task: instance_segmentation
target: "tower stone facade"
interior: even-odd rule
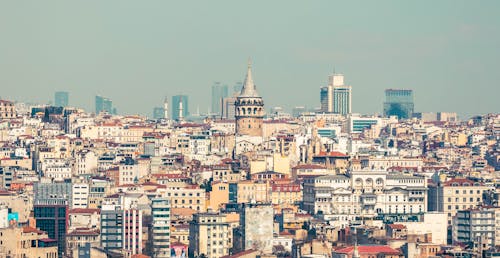
[[[249,61],[248,66],[246,78],[242,90],[235,103],[236,115],[235,113],[236,123],[236,133],[240,135],[257,136],[263,136],[263,131],[262,127],[264,114],[264,103],[262,99],[257,92],[256,87],[254,83],[252,77],[251,68],[251,64]]]

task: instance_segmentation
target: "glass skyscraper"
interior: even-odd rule
[[[333,113],[344,115],[350,114],[351,112],[351,86],[334,86],[333,89]]]
[[[55,106],[60,107],[67,107],[69,103],[69,93],[67,92],[61,91],[57,91],[59,92],[55,92],[54,98],[54,102]]]
[[[414,112],[414,104],[413,91],[406,89],[386,89],[385,92],[384,112],[384,116],[388,117],[389,116],[396,116],[400,119],[406,119],[411,118]]]
[[[222,103],[224,98],[228,97],[228,87],[227,85],[223,85],[219,82],[215,82],[213,86],[212,87],[212,96],[211,109],[211,113],[218,115],[220,115],[222,110]]]
[[[116,113],[115,110],[112,105],[112,100],[108,99],[110,98],[103,97],[98,95],[98,96],[95,97],[95,113],[98,114],[102,112],[109,112],[107,113],[112,114]]]
[[[186,118],[189,114],[188,96],[186,95],[174,95],[176,96],[172,96],[171,109],[172,114],[171,117],[173,120],[179,120],[179,116],[180,104],[182,98],[182,110],[183,108],[182,114],[183,118]]]

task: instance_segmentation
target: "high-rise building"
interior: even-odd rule
[[[221,111],[222,107],[223,99],[227,97],[228,97],[228,87],[227,85],[223,85],[219,82],[215,82],[212,86],[212,96],[211,109],[211,113],[215,114],[216,115],[220,115],[222,110]]]
[[[63,257],[63,254],[66,249],[66,237],[68,225],[68,203],[66,199],[50,198],[45,200],[39,200],[34,203],[34,217],[36,221],[36,227],[42,230],[47,232],[49,238],[57,240],[58,252],[58,257]]]
[[[326,113],[331,112],[331,105],[329,105],[330,101],[329,100],[329,87],[327,86],[325,86],[320,88],[320,108],[321,112]]]
[[[62,107],[67,107],[69,103],[69,93],[64,91],[57,91],[59,92],[55,92],[54,99],[55,106]]]
[[[414,111],[414,99],[412,90],[404,89],[385,89],[385,97],[384,108],[383,112],[385,117],[392,116],[396,116],[400,119],[406,119],[411,118]]]
[[[321,112],[328,113],[334,113],[344,115],[350,114],[352,105],[352,87],[344,84],[344,75],[340,74],[331,74],[329,78],[328,86],[324,87],[321,87],[320,92]]]
[[[226,217],[227,216],[215,213],[199,213],[193,215],[193,219],[190,223],[189,230],[189,257],[199,257],[204,254],[207,257],[212,257],[216,258],[228,255],[229,253],[229,249],[232,244],[229,223],[226,222]]]
[[[123,249],[127,250],[133,255],[142,253],[143,245],[143,236],[142,231],[143,223],[142,225],[143,219],[143,211],[138,209],[132,208],[134,209],[127,209],[123,211],[123,230],[124,234],[123,243]]]
[[[150,237],[152,243],[153,255],[152,257],[157,258],[165,258],[170,257],[170,203],[169,199],[165,198],[153,198],[151,206],[152,226],[152,234]]]
[[[164,118],[164,108],[160,107],[155,107],[153,110],[153,119],[160,119]]]
[[[110,114],[114,114],[116,113],[116,109],[113,108],[112,102],[113,101],[108,98],[97,95],[95,98],[95,113],[98,114],[102,112],[106,112]]]
[[[124,208],[118,205],[105,205],[101,211],[101,246],[106,250],[127,250],[127,252],[133,255],[142,253],[143,245],[143,236],[142,231],[143,223],[143,210],[137,209],[133,207],[128,207]]]
[[[222,109],[221,118],[226,119],[235,119],[235,109],[236,97],[227,97],[222,100]]]
[[[233,87],[233,94],[239,94],[241,92],[243,85],[244,84],[240,81],[238,81],[238,83],[237,81]]]
[[[172,120],[179,120],[179,118],[186,118],[189,114],[188,96],[186,95],[174,95],[176,96],[172,96],[171,107],[171,116]],[[182,117],[180,117],[180,112],[181,110]]]
[[[251,64],[249,61],[245,82],[240,94],[237,98],[237,100],[235,104],[236,108],[236,112],[235,116],[236,120],[236,133],[241,135],[258,136],[262,136],[263,131],[262,127],[264,114],[264,103],[262,99],[257,92],[256,87],[253,81],[251,68]]]
[[[166,119],[168,119],[169,115],[168,117],[168,97],[165,97],[164,102],[163,112],[164,112],[163,118]]]

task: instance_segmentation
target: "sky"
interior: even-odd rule
[[[416,112],[454,111],[464,118],[477,114],[500,112],[500,0],[464,1],[460,0],[392,1],[280,1],[234,1],[94,0],[78,1],[56,0],[0,0],[0,98],[25,102],[47,103],[53,100],[55,91],[70,91],[70,105],[94,111],[94,96],[98,94],[111,98],[119,113],[152,115],[153,106],[161,106],[165,97],[180,94],[188,94],[191,113],[198,108],[205,113],[210,105],[211,86],[217,81],[230,86],[244,80],[248,58],[252,58],[254,82],[267,107],[279,106],[289,110],[295,106],[319,107],[319,88],[327,84],[328,76],[335,71],[344,74],[346,84],[353,86],[352,112],[368,114],[382,113],[385,88],[414,89]]]

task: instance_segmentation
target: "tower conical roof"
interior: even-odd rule
[[[259,95],[257,92],[256,87],[253,81],[251,67],[251,62],[249,58],[248,65],[247,74],[245,80],[245,81],[240,94],[239,97],[259,97]]]

